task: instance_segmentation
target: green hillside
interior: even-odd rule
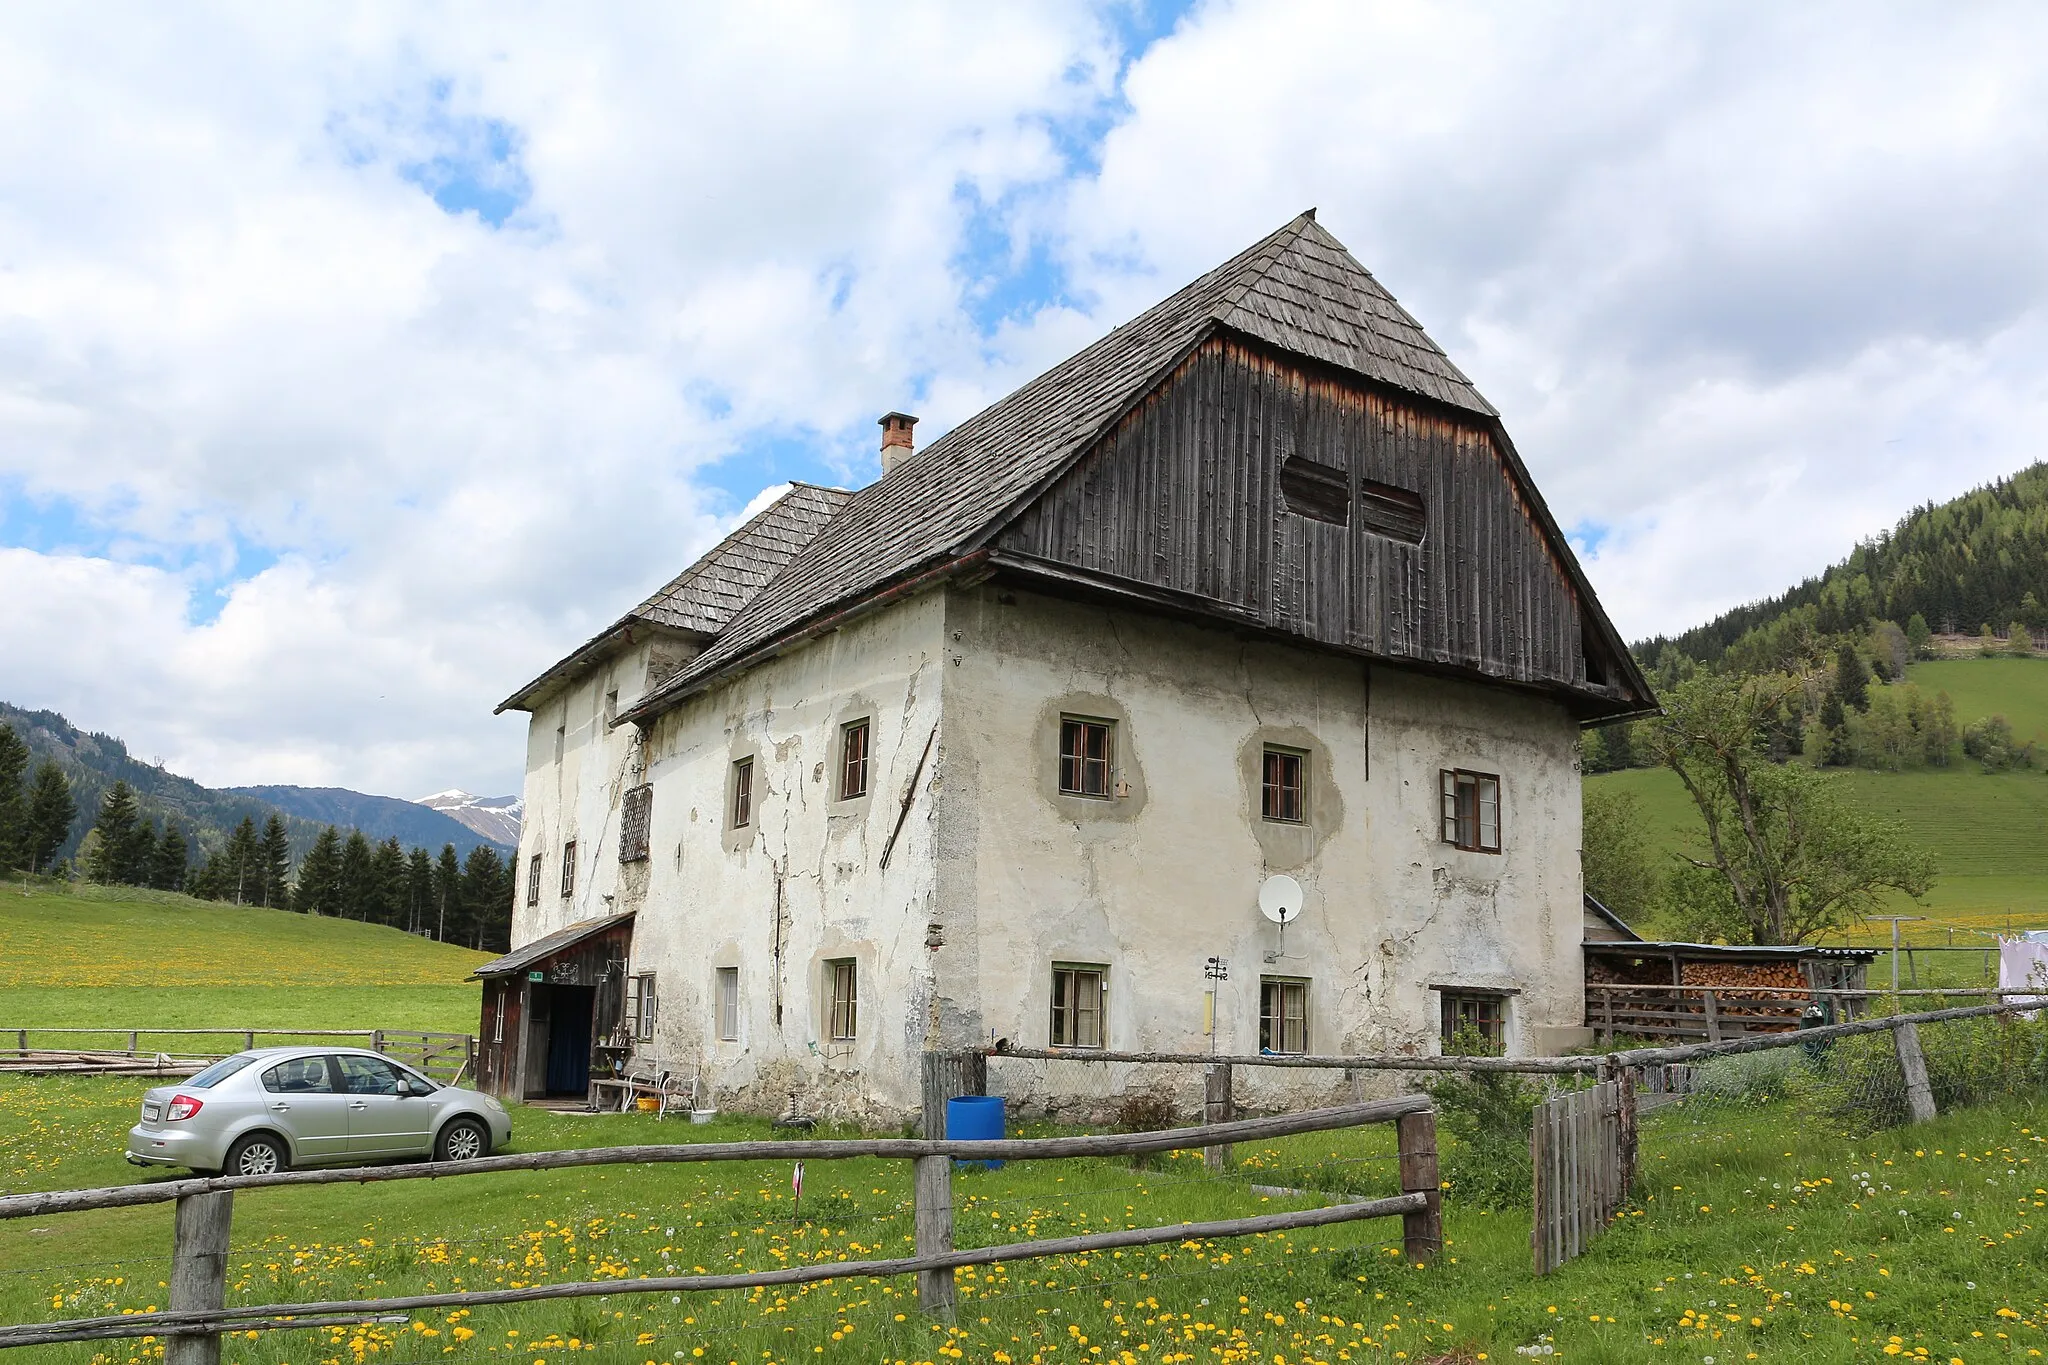
[[[0,1027],[361,1029],[386,1028],[468,1032],[476,1027],[479,988],[463,979],[490,955],[364,923],[202,901],[170,893],[85,885],[71,890],[0,890]]]
[[[1993,714],[2005,714],[2019,740],[2035,740],[2048,750],[2048,658],[1989,658],[1944,660],[1915,663],[1908,668],[1907,679],[1927,692],[1948,692],[1960,725]]]
[[[1890,774],[1860,771],[1841,772],[1838,779],[1866,806],[1904,824],[1916,840],[1934,852],[1942,873],[1923,906],[1897,896],[1894,913],[1929,915],[1930,922],[1913,933],[1922,942],[1946,941],[1949,927],[1959,931],[1957,942],[1977,942],[1960,931],[1995,931],[2008,927],[2048,928],[2048,777],[2036,772],[1989,774],[1959,760],[1955,767]],[[1640,769],[1588,777],[1587,784],[1635,793],[1657,853],[1668,857],[1684,847],[1688,837],[1702,831],[1699,816],[1674,773],[1660,769]]]

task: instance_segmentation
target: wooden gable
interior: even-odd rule
[[[1175,594],[1193,607],[1330,647],[1573,693],[1582,715],[1641,709],[1607,680],[1619,677],[1600,623],[1590,622],[1569,566],[1486,418],[1374,386],[1226,332],[1210,336],[995,538],[997,552]]]

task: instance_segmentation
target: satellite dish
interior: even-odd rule
[[[1298,918],[1305,900],[1303,889],[1295,879],[1285,874],[1270,876],[1260,887],[1258,898],[1261,913],[1272,922],[1283,925]]]

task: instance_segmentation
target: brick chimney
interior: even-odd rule
[[[912,454],[914,445],[912,429],[918,420],[915,416],[892,411],[880,418],[878,423],[883,429],[880,457],[884,477],[888,476],[901,462]]]

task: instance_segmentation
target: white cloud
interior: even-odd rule
[[[1912,505],[2021,466],[2043,424],[2048,120],[2047,13],[2031,7],[1376,5],[1276,0],[1200,6],[1124,71],[1104,18],[1078,5],[745,6],[554,11],[348,8],[6,13],[0,45],[0,528],[29,528],[0,559],[0,697],[64,709],[209,782],[302,781],[393,792],[512,789],[521,751],[517,720],[488,717],[496,700],[675,571],[764,483],[827,470],[865,478],[880,410],[910,406],[938,431],[1312,203],[1498,403],[1560,519],[1609,529],[1589,568],[1626,632],[1672,629],[1811,572]],[[815,450],[806,468],[718,463],[781,442]],[[1007,270],[1024,304],[987,332],[981,300]]]

